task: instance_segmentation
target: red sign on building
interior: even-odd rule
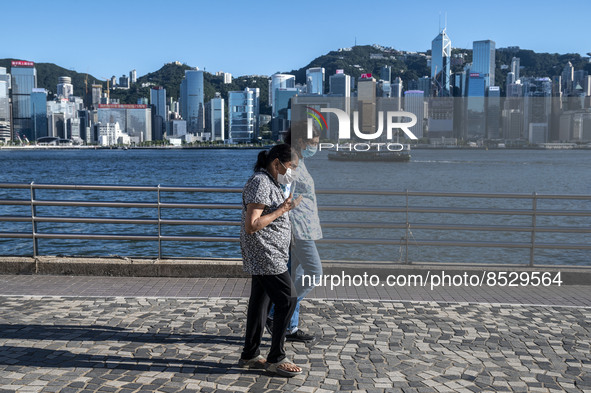
[[[361,74],[360,79],[370,79],[372,78],[372,74],[370,73],[363,73],[365,74]]]
[[[12,67],[34,67],[34,62],[24,61],[12,61],[11,64]]]

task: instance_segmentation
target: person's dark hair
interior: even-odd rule
[[[257,160],[254,166],[254,172],[265,168],[273,161],[278,158],[281,163],[286,163],[292,161],[294,153],[290,145],[284,143],[273,146],[270,150],[265,150],[261,151],[258,155]]]

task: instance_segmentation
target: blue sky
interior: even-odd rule
[[[39,62],[49,62],[100,78],[121,75],[135,68],[140,76],[160,68],[164,63],[177,60],[213,72],[221,70],[237,75],[256,74],[270,74],[302,67],[318,56],[341,47],[375,43],[404,50],[423,51],[428,48],[447,12],[447,30],[454,47],[470,48],[474,40],[493,39],[499,47],[515,45],[540,52],[577,53],[584,54],[591,51],[589,39],[590,0],[538,1],[517,1],[495,0],[486,5],[484,1],[375,1],[368,3],[345,1],[196,1],[181,0],[170,2],[149,0],[55,1],[34,1],[22,0],[6,2],[2,5],[3,37],[0,47],[0,58],[12,57]]]

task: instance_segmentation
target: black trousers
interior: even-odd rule
[[[268,313],[271,303],[275,304],[271,348],[267,358],[267,362],[274,363],[281,361],[285,358],[284,342],[287,328],[297,302],[297,295],[288,271],[278,275],[252,275],[251,291],[247,314],[245,345],[241,357],[243,359],[252,359],[260,354],[260,345]]]

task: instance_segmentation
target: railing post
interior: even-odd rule
[[[409,212],[409,192],[407,188],[405,192],[406,194],[406,209],[405,213],[406,219],[405,226],[406,230],[405,243],[405,264],[409,263],[408,259],[408,255],[409,237],[410,233]]]
[[[160,260],[162,257],[161,236],[161,201],[160,184],[158,184],[157,189],[157,204],[158,206],[157,210],[158,222],[158,259]]]
[[[38,241],[36,235],[37,230],[36,225],[36,208],[34,203],[35,197],[34,182],[30,182],[30,191],[31,213],[32,230],[33,248],[33,257],[37,259],[38,253]]]
[[[533,212],[532,217],[532,225],[531,238],[530,259],[529,266],[534,266],[534,254],[535,248],[536,226],[536,222],[537,200],[537,193],[535,192],[533,193],[532,204],[532,208]]]

